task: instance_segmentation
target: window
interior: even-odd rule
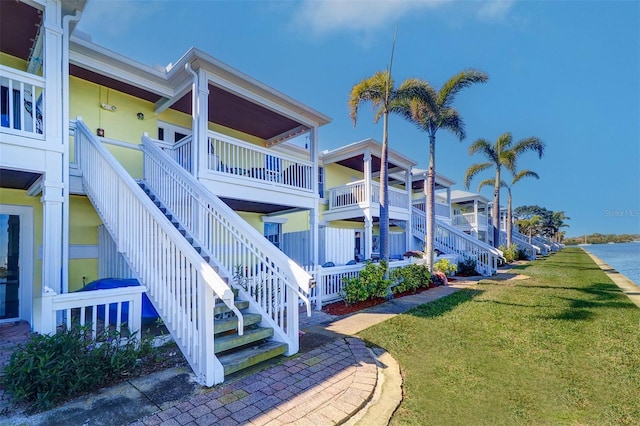
[[[264,222],[264,236],[273,244],[280,249],[280,245],[282,230],[282,224],[278,223],[268,222]]]
[[[187,128],[180,127],[166,122],[158,121],[158,140],[164,141],[172,143],[176,143],[185,137],[191,134],[191,129]]]
[[[324,167],[319,167],[318,170],[318,186],[319,196],[322,200],[324,197],[324,176],[325,172]]]

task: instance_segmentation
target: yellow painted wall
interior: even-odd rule
[[[98,245],[98,235],[97,228],[102,222],[87,197],[81,196],[70,196],[70,219],[69,244],[74,245]],[[82,277],[86,277],[87,283],[98,278],[98,263],[97,259],[69,259],[69,291],[77,290],[82,287],[83,282]]]
[[[26,195],[26,191],[14,189],[0,188],[0,203],[3,204],[33,207],[33,222],[32,226],[34,235],[33,252],[33,295],[41,294],[42,276],[42,261],[38,260],[38,247],[42,244],[43,238],[43,210],[39,197],[31,197]]]
[[[21,71],[26,71],[28,66],[27,62],[19,58],[0,52],[0,64],[9,67],[14,68]]]

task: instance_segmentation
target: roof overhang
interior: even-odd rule
[[[489,200],[480,194],[459,190],[454,190],[451,194],[451,204],[461,204],[470,203],[476,201],[486,204],[488,204]]]
[[[371,168],[372,173],[379,173],[381,169],[382,143],[370,138],[364,140],[352,143],[333,150],[322,152],[321,159],[324,165],[335,163],[354,170],[364,172],[364,155],[367,150],[370,152],[372,161]],[[416,162],[394,150],[388,150],[388,162],[389,174],[409,170],[417,164]]]
[[[192,75],[185,67],[188,63],[193,70],[204,70],[208,83],[208,121],[264,139],[267,146],[282,142],[306,132],[311,128],[329,123],[330,118],[234,69],[197,49],[191,48],[178,62],[163,69],[149,67],[94,44],[90,41],[79,37],[73,37],[70,49],[71,75],[153,102],[156,113],[171,109],[192,115]]]
[[[423,189],[427,178],[427,170],[419,169],[414,169],[412,175],[412,190],[418,190]],[[452,179],[446,176],[436,172],[435,183],[436,189],[443,189],[452,187],[456,182]]]

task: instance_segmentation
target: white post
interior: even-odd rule
[[[408,214],[409,218],[406,224],[405,233],[406,241],[405,248],[405,252],[409,251],[412,246],[411,241],[412,243],[412,215],[413,217],[412,211],[413,207],[412,202],[412,168],[410,167],[406,170],[405,181],[405,188],[407,192],[408,202]]]
[[[372,159],[371,155],[370,148],[366,148],[364,154],[363,158],[364,164],[363,166],[364,172],[365,198],[367,206],[371,206],[372,186],[371,167],[371,159]]]

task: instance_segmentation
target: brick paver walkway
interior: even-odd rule
[[[341,338],[285,362],[234,382],[217,387],[211,392],[200,395],[185,402],[138,421],[134,426],[205,425],[281,425],[285,424],[308,425],[334,425],[350,417],[369,401],[377,382],[377,369],[373,355],[359,338]]]

